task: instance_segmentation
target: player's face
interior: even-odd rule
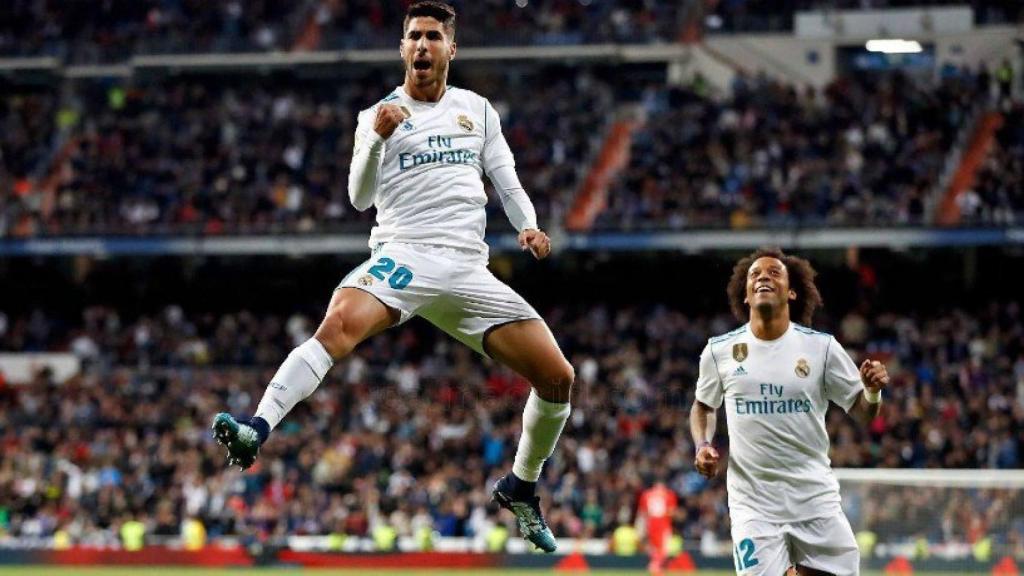
[[[790,300],[795,300],[796,294],[790,289],[788,271],[783,262],[776,258],[768,257],[763,257],[756,260],[749,268],[746,285],[746,297],[745,302],[750,305],[752,310],[768,310],[780,308]]]
[[[441,22],[431,17],[416,17],[410,19],[401,43],[401,53],[408,75],[418,85],[424,85],[443,80],[446,76],[449,63],[454,56],[456,49],[455,42],[448,37]]]

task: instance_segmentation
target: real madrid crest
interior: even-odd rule
[[[473,132],[474,125],[471,119],[469,119],[465,114],[460,114],[457,118],[457,123],[464,131],[469,132]]]
[[[803,358],[799,358],[795,368],[795,372],[798,377],[805,378],[810,374],[810,367],[807,360]]]
[[[414,129],[414,126],[409,119],[412,115],[411,111],[407,107],[403,105],[398,105],[404,116],[404,119],[401,125],[401,129],[404,131],[410,131]]]
[[[748,348],[746,343],[738,343],[733,345],[732,352],[733,358],[738,362],[743,362],[748,356]]]
[[[374,279],[372,275],[366,274],[358,279],[357,284],[361,286],[369,286],[373,283]]]

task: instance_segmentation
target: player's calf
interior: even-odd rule
[[[516,453],[512,471],[495,485],[493,495],[495,501],[515,514],[522,536],[546,552],[553,552],[556,547],[553,534],[544,521],[535,492],[544,462],[550,457],[570,412],[569,402],[552,402],[543,398],[535,389],[530,395],[524,408],[523,427]],[[554,390],[567,400],[571,389],[571,365],[569,371]]]
[[[240,422],[224,412],[214,418],[213,429],[217,440],[228,448],[228,462],[246,469],[254,463],[260,447],[267,439],[270,433],[295,406],[314,392],[326,376],[336,360],[348,355],[357,344],[370,335],[380,331],[394,323],[393,312],[370,294],[354,289],[343,289],[335,292],[325,317],[314,337],[293,349],[275,373],[258,406],[254,417],[250,421]]]

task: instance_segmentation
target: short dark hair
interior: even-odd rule
[[[452,6],[446,3],[435,0],[420,0],[410,5],[406,12],[405,18],[403,22],[403,36],[411,19],[417,17],[430,17],[436,19],[443,25],[445,32],[452,41],[455,37],[456,11]]]
[[[727,287],[727,294],[731,309],[735,317],[741,322],[747,322],[749,318],[749,309],[745,302],[747,274],[755,261],[763,257],[775,258],[781,261],[787,269],[790,287],[796,294],[796,299],[790,302],[791,318],[802,325],[809,326],[815,310],[823,304],[823,300],[815,284],[816,272],[808,260],[795,256],[785,254],[780,248],[762,248],[737,261]]]

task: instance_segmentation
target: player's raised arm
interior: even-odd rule
[[[535,208],[522,186],[515,170],[514,157],[501,130],[500,117],[491,105],[485,102],[485,141],[482,158],[482,167],[494,185],[505,212],[510,222],[519,233],[519,243],[524,250],[528,250],[538,259],[546,257],[550,252],[550,240],[546,234],[539,230]]]
[[[839,405],[860,423],[866,426],[878,415],[881,404],[881,390],[888,385],[889,379],[885,366],[877,361],[865,360],[859,368],[839,343],[833,338],[829,345],[826,361],[825,384],[827,399]]]
[[[865,426],[869,425],[872,420],[878,416],[881,406],[881,392],[888,385],[890,380],[885,366],[881,362],[867,359],[859,367],[859,372],[865,391],[858,397],[851,414],[859,420]]]
[[[362,113],[358,119],[348,183],[349,198],[355,208],[360,211],[366,210],[373,204],[384,157],[384,144],[405,117],[400,108],[390,104],[386,104]]]
[[[723,401],[724,391],[710,345],[707,345],[701,355],[698,380],[694,403],[690,412],[690,426],[696,452],[695,465],[699,473],[710,479],[717,473],[719,454],[712,444],[717,425],[717,409]]]

